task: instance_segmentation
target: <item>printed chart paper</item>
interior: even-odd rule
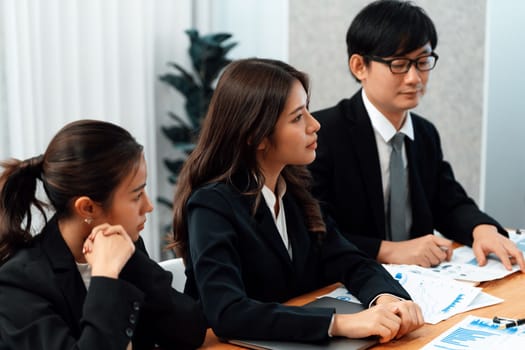
[[[474,287],[467,283],[463,283],[431,272],[421,267],[410,265],[383,265],[387,270],[407,291],[415,302],[421,307],[424,319],[426,323],[435,324],[452,316],[459,313],[474,309],[499,303],[504,300],[494,297],[486,293],[481,292],[481,288]],[[355,303],[361,303],[356,297],[349,293],[346,288],[341,287],[325,295],[331,297]]]
[[[508,270],[502,265],[500,261],[494,254],[489,254],[486,265],[482,267],[478,266],[477,261],[471,247],[463,246],[458,248],[454,249],[451,262],[444,262],[437,266],[427,269],[440,274],[458,280],[463,280],[477,282],[489,281],[499,279],[511,274],[519,270],[519,265],[514,265],[512,270]],[[516,243],[519,249],[525,253],[525,234],[517,234],[514,230],[509,233],[509,238]]]
[[[499,325],[494,323],[490,319],[477,317],[470,315],[443,333],[426,345],[422,350],[457,350],[470,349],[483,350],[506,349],[525,349],[525,331],[523,326],[504,329],[499,329]]]

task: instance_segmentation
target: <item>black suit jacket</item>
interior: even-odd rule
[[[333,226],[328,223],[328,232],[321,244],[316,235],[307,230],[304,216],[291,194],[287,193],[283,198],[289,238],[294,258],[290,258],[275,225],[270,211],[262,198],[255,215],[251,215],[254,202],[253,196],[244,195],[233,186],[222,183],[216,183],[201,187],[192,194],[187,205],[189,238],[189,255],[186,269],[187,279],[185,292],[201,300],[205,314],[211,327],[219,337],[231,338],[315,341],[327,338],[327,332],[334,310],[286,306],[279,304],[291,298],[335,282],[340,281],[367,306],[379,293],[390,293],[409,300],[409,295],[382,267],[340,236]]]
[[[314,180],[314,193],[334,219],[345,236],[373,258],[377,256],[381,242],[386,236],[386,231],[381,173],[378,153],[373,128],[362,99],[360,90],[352,98],[340,101],[336,106],[313,113],[321,125],[318,135],[317,157],[310,167]],[[409,180],[413,221],[410,234],[412,238],[431,233],[436,229],[449,238],[467,245],[472,245],[472,232],[475,226],[481,224],[494,224],[502,234],[506,234],[505,230],[492,218],[480,211],[472,199],[468,197],[462,186],[456,181],[449,163],[444,161],[439,135],[434,125],[418,115],[411,113],[414,130],[414,141],[404,138],[408,162]]]
[[[124,349],[132,339],[134,349],[152,349],[156,343],[168,349],[180,348],[189,349],[198,347],[203,341],[207,326],[199,304],[191,298],[171,289],[171,274],[165,271],[155,262],[148,258],[141,240],[137,243],[137,249],[122,271],[118,279],[92,277],[88,293],[86,290],[72,255],[59,231],[56,219],[52,219],[40,235],[35,238],[31,247],[21,250],[0,268],[0,339],[9,349],[18,350],[47,349],[51,350],[68,349]]]

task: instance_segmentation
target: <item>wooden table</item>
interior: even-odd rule
[[[419,349],[426,344],[469,314],[481,317],[491,318],[496,315],[511,318],[521,318],[525,317],[525,273],[517,272],[508,276],[503,279],[481,283],[479,287],[483,287],[483,291],[500,298],[504,299],[504,302],[499,304],[474,310],[456,315],[435,325],[427,324],[405,336],[401,339],[384,344],[380,344],[370,348],[375,350],[384,349],[401,349],[406,350]],[[287,304],[292,305],[303,305],[315,299],[315,297],[329,293],[340,285],[335,284],[290,300]],[[229,344],[221,343],[209,328],[205,342],[200,349],[213,350],[241,349],[242,348]]]

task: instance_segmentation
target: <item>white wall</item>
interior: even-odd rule
[[[234,33],[235,40],[239,42],[238,46],[232,50],[231,57],[238,58],[255,57],[279,59],[284,61],[288,61],[288,53],[289,49],[288,40],[288,19],[289,17],[287,0],[267,0],[263,1],[257,0],[211,0],[212,11],[210,31],[225,31]]]
[[[510,0],[487,0],[487,61],[485,75],[486,90],[485,120],[486,156],[483,166],[485,177],[483,192],[486,210],[499,219],[502,224],[508,227],[525,227],[525,91],[524,87],[525,77],[525,49],[522,38],[525,28],[525,2]]]

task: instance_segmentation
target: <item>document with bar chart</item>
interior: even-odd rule
[[[454,249],[452,259],[448,262],[444,262],[439,265],[428,269],[441,275],[460,280],[476,282],[480,282],[494,280],[502,278],[519,270],[519,265],[514,265],[510,271],[505,268],[495,254],[489,254],[486,266],[479,267],[473,251],[469,246],[463,246],[458,248]],[[516,229],[509,232],[509,237],[518,247],[521,251],[525,253],[525,235]]]
[[[504,329],[499,329],[499,324],[493,323],[491,319],[483,318],[470,315],[443,333],[424,347],[421,350],[449,350],[470,349],[483,350],[506,349],[523,349],[525,346],[525,327],[523,326]]]
[[[432,272],[420,267],[412,265],[384,265],[385,269],[405,288],[412,298],[421,308],[426,323],[435,324],[456,314],[502,302],[503,300],[490,295],[481,291],[481,288],[474,287],[469,284],[459,282]],[[331,297],[350,302],[361,303],[356,297],[349,293],[345,287],[341,287],[323,296]]]

